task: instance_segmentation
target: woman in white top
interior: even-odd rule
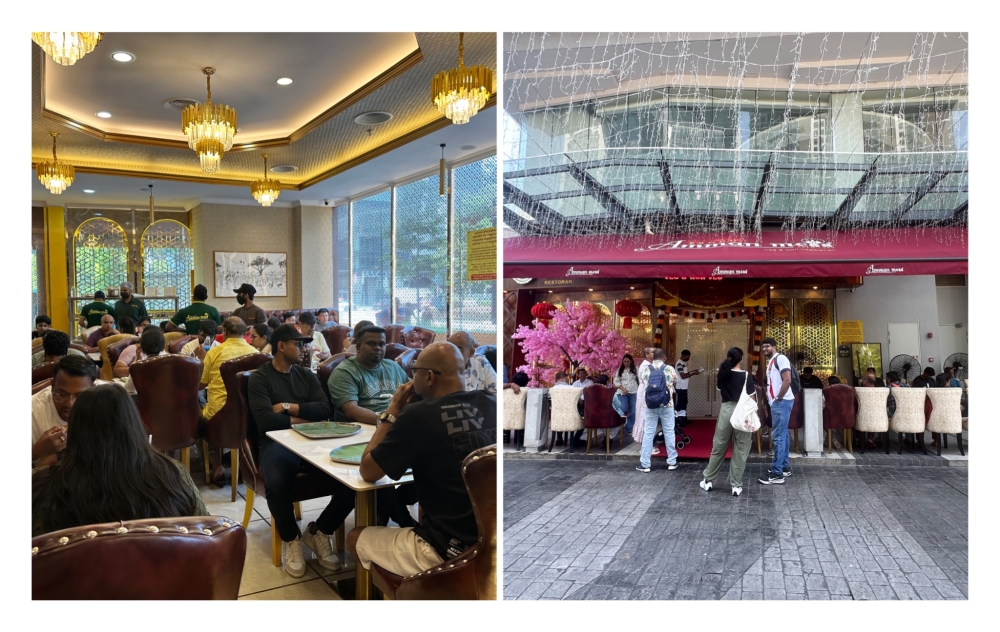
[[[636,397],[636,409],[635,418],[644,419],[645,403],[645,395],[646,385],[639,376]],[[646,347],[643,349],[644,359],[637,369],[638,376],[643,375],[643,369],[648,365],[652,363],[653,347]],[[638,442],[642,441],[643,429],[644,424],[633,425],[633,439]]]
[[[638,374],[634,365],[633,357],[629,354],[625,354],[613,382],[618,391],[619,401],[624,400],[626,420],[625,431],[631,434],[635,421],[636,395],[639,385]]]

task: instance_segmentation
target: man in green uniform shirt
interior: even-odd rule
[[[114,306],[114,310],[118,319],[124,316],[128,316],[136,323],[140,323],[144,318],[148,318],[148,314],[144,302],[134,297],[133,292],[133,287],[131,283],[125,282],[120,285],[120,289],[121,299],[116,302]]]
[[[385,410],[399,386],[409,381],[404,371],[396,362],[384,359],[386,342],[384,329],[376,326],[366,326],[359,331],[356,338],[357,355],[346,359],[340,363],[330,376],[328,386],[336,420],[375,424],[379,413]]]
[[[183,308],[173,315],[166,325],[166,331],[184,331],[191,334],[196,334],[199,330],[201,320],[213,319],[217,325],[221,325],[221,318],[217,309],[205,303],[208,296],[207,288],[203,285],[199,284],[194,287],[192,304]],[[180,329],[183,324],[184,330]]]
[[[100,326],[103,315],[110,314],[116,322],[118,317],[113,306],[105,302],[105,293],[99,290],[94,293],[94,298],[93,302],[86,304],[81,310],[81,316],[78,322],[81,327],[86,328],[90,328]]]

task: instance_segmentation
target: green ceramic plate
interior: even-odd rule
[[[361,432],[361,426],[356,424],[333,422],[313,422],[293,425],[292,429],[304,436],[311,439],[317,439],[340,438],[352,436]]]
[[[343,463],[351,465],[360,465],[364,451],[368,445],[368,441],[363,443],[351,444],[334,448],[330,453],[331,460],[338,463]]]

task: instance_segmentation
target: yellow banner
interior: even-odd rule
[[[853,321],[838,321],[838,344],[862,343],[864,341],[863,332],[863,321],[851,320]]]
[[[467,281],[497,280],[497,252],[496,227],[474,231],[468,231],[467,236]]]

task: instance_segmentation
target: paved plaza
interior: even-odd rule
[[[798,467],[785,485],[765,486],[755,482],[768,468],[762,463],[747,464],[742,497],[731,497],[726,462],[711,493],[699,488],[705,461],[683,462],[678,470],[669,473],[662,459],[654,459],[652,473],[637,473],[634,461],[504,459],[504,599],[635,599],[762,599],[857,600],[966,599],[968,594],[968,471],[966,467],[891,465],[815,465]]]

